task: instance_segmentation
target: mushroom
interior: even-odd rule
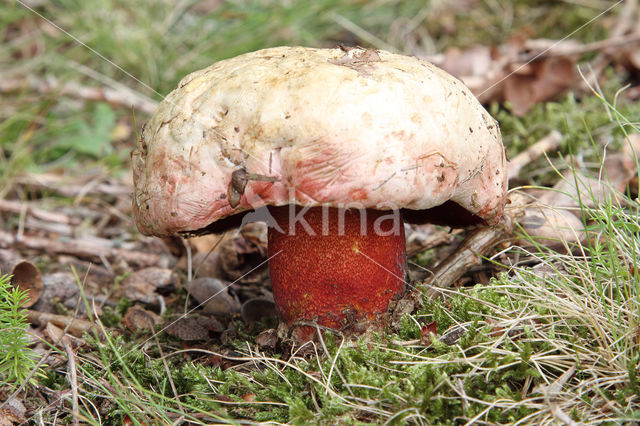
[[[379,50],[356,48],[325,49],[279,47],[253,52],[219,62],[185,77],[160,105],[143,130],[132,156],[134,186],[133,210],[137,226],[144,235],[166,236],[179,234],[187,236],[226,231],[252,220],[268,221],[268,241],[269,267],[276,306],[287,324],[300,320],[313,320],[330,327],[339,327],[352,319],[375,319],[405,287],[406,257],[403,223],[436,223],[456,227],[499,222],[506,199],[506,161],[498,125],[460,81],[426,61]]]

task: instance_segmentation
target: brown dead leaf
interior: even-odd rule
[[[464,50],[454,47],[448,48],[441,56],[441,61],[437,64],[446,71],[455,76],[462,76],[466,79],[485,77],[490,71],[494,61],[491,48],[486,46],[477,45]]]
[[[62,339],[66,337],[71,342],[74,347],[78,347],[86,345],[86,342],[83,338],[74,336],[66,333],[63,329],[57,326],[52,322],[47,322],[44,330],[44,334],[54,345],[58,346],[62,346]]]
[[[640,135],[632,134],[625,142],[622,152],[607,155],[598,176],[592,177],[579,170],[568,170],[553,188],[545,191],[538,197],[537,201],[527,206],[524,216],[518,221],[529,235],[536,238],[539,243],[555,248],[559,247],[566,243],[586,242],[586,235],[581,217],[580,204],[592,209],[608,199],[622,201],[621,196],[631,181],[637,174],[634,152],[640,152]]]
[[[180,317],[171,321],[165,329],[166,333],[181,340],[188,341],[201,340],[205,340],[209,338],[209,331],[219,333],[224,331],[225,329],[219,321],[212,317],[194,316],[190,316],[188,317]]]
[[[256,397],[257,396],[253,393],[247,393],[241,396],[241,397],[244,401],[249,402],[254,402]]]
[[[151,311],[144,309],[138,305],[134,305],[129,308],[122,319],[122,323],[124,326],[132,331],[153,330],[155,326],[162,324],[162,318],[158,315]]]
[[[577,74],[575,67],[575,60],[565,57],[547,58],[535,61],[525,66],[514,64],[513,74],[504,80],[504,100],[511,104],[513,113],[517,116],[523,116],[531,107],[537,103],[557,98],[576,82]]]
[[[18,424],[22,424],[27,421],[26,416],[26,408],[22,401],[14,397],[8,400],[4,404],[4,408],[0,410],[0,425],[8,424],[9,425]],[[9,423],[5,422],[9,421]]]
[[[47,321],[44,331],[44,335],[53,343],[57,345],[60,343],[65,334],[63,330],[52,323]]]
[[[182,238],[175,236],[169,236],[160,238],[168,250],[174,257],[179,258],[186,255],[186,248]]]
[[[630,49],[629,55],[628,57],[631,64],[638,70],[640,70],[640,46],[637,47],[633,49]]]
[[[199,236],[188,239],[193,249],[198,253],[208,253],[215,249],[220,243],[221,235],[213,234],[209,234],[207,235]]]
[[[9,265],[0,268],[2,270],[6,270],[12,276],[11,281],[12,285],[23,291],[28,291],[28,298],[23,307],[31,307],[40,299],[43,289],[42,277],[39,268],[34,264],[27,260],[22,259],[15,261]]]
[[[211,277],[220,278],[222,275],[222,269],[218,252],[215,251],[210,253],[196,253],[193,257],[193,266],[195,274],[200,277]]]
[[[550,247],[559,249],[566,243],[575,243],[579,241],[585,241],[585,236],[583,223],[573,214],[566,210],[557,209],[551,206],[546,206],[534,205],[526,209],[525,214],[519,221],[520,225],[524,228],[528,235],[534,238],[537,243]]]
[[[255,341],[261,350],[270,349],[275,349],[278,341],[278,335],[276,329],[268,329],[263,331],[256,337]]]
[[[57,315],[49,313],[31,310],[27,310],[27,319],[33,324],[46,326],[49,321],[58,327],[62,328],[75,337],[82,337],[85,332],[89,332],[96,329],[93,323],[82,319],[61,315]]]
[[[446,330],[440,340],[440,341],[450,346],[458,342],[463,335],[468,331],[464,326],[459,325],[455,325]]]
[[[185,283],[184,286],[198,303],[203,306],[203,312],[214,315],[229,315],[240,311],[240,304],[235,298],[231,296],[228,290],[232,283],[215,278],[210,278],[198,278],[190,282]]]
[[[239,280],[244,283],[253,282],[260,282],[264,280],[267,270],[267,264],[262,267],[250,273],[249,272],[265,260],[266,251],[261,241],[240,236],[228,240],[222,243],[220,247],[220,265],[224,275],[229,279],[234,281]]]
[[[619,185],[606,179],[606,174],[603,174],[602,178],[588,176],[577,170],[569,171],[553,186],[553,190],[546,191],[540,198],[541,203],[557,208],[574,209],[577,216],[580,214],[578,208],[580,202],[587,207],[592,208],[597,204],[608,199],[616,199],[618,195],[615,187]]]
[[[233,402],[233,399],[230,397],[226,395],[222,394],[218,394],[214,397],[216,397],[218,401],[227,402]]]
[[[434,321],[421,327],[420,334],[421,334],[420,339],[422,344],[427,345],[431,345],[431,337],[432,335],[437,337],[437,323],[438,322]]]
[[[640,49],[637,42],[631,44],[634,35],[628,35],[586,44],[573,40],[526,39],[526,36],[512,37],[508,43],[493,47],[475,46],[465,50],[451,48],[442,53],[424,58],[442,68],[464,82],[478,98],[481,103],[509,101],[512,105],[514,114],[520,116],[526,113],[534,104],[558,98],[569,88],[579,82],[576,64],[581,55],[590,52],[605,52],[614,47],[619,50],[622,46],[633,47],[625,57],[626,64],[640,61]]]
[[[241,311],[241,315],[244,321],[247,323],[258,321],[265,318],[278,318],[278,312],[275,303],[272,299],[268,299],[263,297],[253,298],[246,301],[242,306]]]
[[[134,272],[122,281],[121,286],[121,290],[124,296],[132,300],[139,301],[150,304],[156,305],[160,296],[156,291],[161,290],[169,290],[177,287],[178,279],[174,272],[168,269],[156,267],[148,267]]]

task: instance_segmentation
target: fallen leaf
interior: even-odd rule
[[[208,235],[199,236],[191,238],[189,241],[193,249],[198,253],[208,253],[214,250],[220,244],[221,236],[216,234],[206,234]]]
[[[513,74],[509,75],[504,81],[504,100],[511,104],[514,115],[519,116],[526,114],[533,105],[559,97],[570,87],[575,83],[577,76],[575,61],[566,57],[540,59],[526,65],[514,64]]]
[[[151,311],[144,309],[138,305],[134,305],[129,308],[122,319],[122,324],[132,331],[153,330],[155,326],[162,324],[162,318],[158,315]]]
[[[249,402],[254,402],[256,397],[257,396],[253,393],[247,393],[241,396],[241,397],[244,401]]]
[[[157,267],[150,267],[133,272],[121,282],[121,290],[124,296],[132,300],[139,301],[150,304],[157,305],[160,295],[156,292],[159,290],[170,290],[176,287],[178,281],[176,276],[171,270]]]
[[[188,341],[209,339],[209,331],[220,333],[225,330],[222,324],[212,317],[192,316],[188,317],[180,317],[169,322],[169,324],[165,329],[166,333],[181,340]]]
[[[263,298],[253,298],[246,301],[242,306],[241,311],[241,315],[244,321],[247,323],[258,321],[265,318],[278,318],[278,313],[274,300]]]
[[[57,345],[61,341],[65,334],[63,330],[52,323],[48,321],[44,330],[44,334],[52,343]]]
[[[464,50],[454,47],[448,48],[442,55],[438,65],[450,74],[457,76],[464,76],[465,78],[480,77],[485,77],[490,70],[494,61],[492,55],[491,48],[486,46],[476,45]]]
[[[215,252],[197,253],[193,256],[193,266],[194,274],[200,277],[209,277],[222,278],[222,269],[220,261],[220,256],[218,251],[213,251]]]
[[[526,208],[524,216],[518,221],[529,236],[533,237],[536,243],[544,245],[548,247],[559,249],[563,247],[565,243],[575,243],[579,241],[585,241],[585,236],[583,223],[573,214],[566,210],[556,208],[551,205],[538,205],[537,203]],[[528,243],[524,240],[523,245],[528,247]]]
[[[27,291],[28,298],[27,299],[23,306],[28,308],[32,306],[40,299],[43,289],[42,277],[39,268],[33,263],[27,260],[21,259],[6,267],[0,268],[8,271],[9,275],[12,275],[11,282],[12,285],[23,291]]]
[[[267,266],[266,264],[252,272],[254,268],[265,260],[266,250],[266,245],[263,246],[262,241],[241,235],[223,242],[220,247],[219,253],[220,266],[225,277],[234,281],[239,280],[244,283],[253,282],[261,282],[264,278],[267,272]]]
[[[222,394],[220,394],[216,395],[216,397],[219,401],[228,402],[233,402],[233,399],[230,397],[226,395]]]
[[[255,340],[257,344],[261,350],[268,349],[275,349],[276,345],[277,345],[278,337],[276,329],[268,329],[263,331],[257,336]]]
[[[421,342],[426,345],[430,345],[431,343],[431,336],[437,336],[437,323],[438,322],[434,321],[430,323],[422,326],[420,331],[421,335]]]
[[[186,283],[185,282],[184,286],[198,303],[203,306],[203,312],[214,315],[229,315],[240,311],[240,304],[235,298],[230,295],[228,290],[231,284],[230,282],[221,280],[216,278],[198,278],[194,280]]]
[[[4,408],[0,409],[0,426],[19,424],[23,424],[27,421],[26,416],[26,409],[23,403],[19,400],[15,398],[12,398],[4,403]]]

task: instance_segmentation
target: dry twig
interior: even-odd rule
[[[8,93],[17,92],[23,90],[32,90],[43,95],[52,94],[57,94],[61,96],[68,96],[91,101],[101,101],[116,105],[127,107],[132,107],[147,114],[152,114],[155,110],[157,106],[156,102],[133,92],[134,91],[118,90],[111,88],[83,86],[74,82],[68,82],[62,83],[52,76],[48,76],[44,78],[37,78],[32,76],[28,76],[24,78],[11,78],[7,76],[0,76],[0,93]]]
[[[479,228],[469,234],[453,254],[436,266],[431,277],[425,280],[422,284],[431,287],[427,292],[427,296],[434,297],[439,295],[438,287],[450,287],[466,273],[471,267],[481,264],[483,256],[500,242],[508,238],[511,234],[514,220],[523,214],[526,203],[524,198],[514,194],[509,198],[510,204],[506,209],[502,221],[495,226]]]
[[[62,336],[61,342],[67,355],[68,363],[67,362],[68,378],[71,386],[72,400],[72,406],[73,424],[78,426],[79,422],[78,392],[77,373],[75,360],[75,356],[69,336]]]
[[[90,195],[130,197],[133,190],[131,185],[127,185],[116,182],[104,182],[104,176],[90,176],[88,182],[79,184],[78,181],[86,180],[86,178],[79,176],[62,176],[54,174],[26,174],[14,177],[14,183],[31,187],[46,189],[68,198],[75,198]]]
[[[136,265],[141,267],[158,265],[162,263],[160,256],[155,254],[119,248],[114,247],[110,240],[99,238],[94,238],[90,240],[76,239],[71,239],[68,241],[61,241],[47,238],[25,235],[20,238],[10,233],[0,230],[0,247],[7,248],[22,248],[31,249],[51,254],[65,254],[74,256],[79,258],[92,260],[98,262],[103,262],[105,258],[110,262],[119,260],[123,260],[131,265]]]
[[[621,47],[630,44],[640,42],[640,33],[632,33],[632,34],[616,36],[590,43],[584,44],[571,40],[572,41],[559,42],[555,40],[540,39],[530,40],[525,43],[525,48],[532,51],[518,55],[516,62],[528,62],[535,59],[540,59],[552,57],[564,57],[581,55],[587,53],[607,50],[616,47]]]
[[[79,220],[72,218],[65,214],[47,211],[36,207],[32,207],[29,203],[0,199],[0,211],[4,211],[16,214],[22,214],[22,210],[26,208],[26,214],[38,219],[48,222],[52,222],[61,224],[74,225],[78,224]]]
[[[32,310],[27,310],[27,319],[34,324],[43,324],[50,322],[55,325],[64,329],[76,337],[81,337],[84,333],[94,329],[94,324],[88,321],[71,317]]]
[[[558,149],[562,141],[562,135],[557,131],[553,130],[546,136],[530,146],[525,150],[518,154],[516,157],[509,161],[508,179],[511,180],[517,178],[520,171],[524,166],[534,161],[544,154]]]

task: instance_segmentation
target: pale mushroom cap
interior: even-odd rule
[[[141,232],[148,235],[166,235],[200,230],[221,219],[266,205],[326,205],[338,207],[429,209],[451,200],[489,224],[500,220],[506,197],[506,162],[498,125],[460,81],[424,60],[381,51],[360,49],[316,49],[297,47],[279,47],[244,54],[190,74],[167,96],[145,127],[132,155],[135,191],[133,205],[136,222]],[[231,182],[233,172],[250,174],[245,187]]]

